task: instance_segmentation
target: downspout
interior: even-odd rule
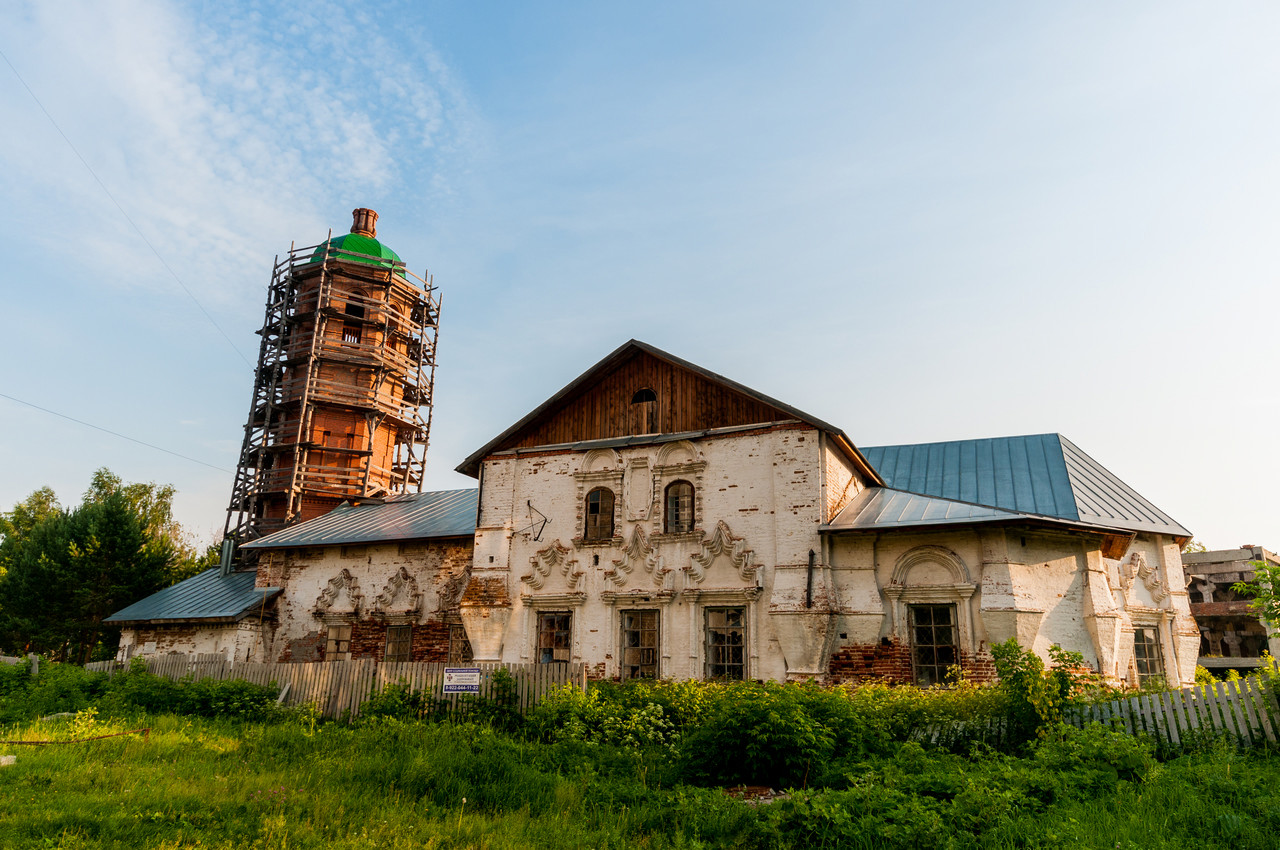
[[[810,549],[808,555],[807,577],[806,588],[805,605],[806,609],[812,608],[813,596],[813,582],[816,556],[814,550]]]

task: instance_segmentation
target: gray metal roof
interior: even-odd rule
[[[821,531],[828,531],[884,529],[1015,520],[1023,518],[1021,514],[991,507],[915,494],[893,489],[876,487],[863,490]]]
[[[1191,533],[1058,433],[924,444],[863,448],[864,452],[889,487],[915,494],[988,506],[1025,515],[1045,517],[1109,529],[1152,532],[1191,537]]]
[[[473,489],[437,491],[391,496],[383,503],[366,503],[355,506],[343,504],[326,515],[290,527],[245,544],[244,549],[262,549],[372,543],[402,540],[459,537],[470,537],[474,535],[479,490]]]
[[[255,588],[256,572],[234,572],[222,577],[218,568],[213,568],[149,596],[106,618],[105,622],[120,624],[147,621],[182,621],[235,622],[256,611],[260,605],[280,592],[280,588]]]

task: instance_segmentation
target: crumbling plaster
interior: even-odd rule
[[[463,604],[463,616],[476,657],[520,663],[534,660],[539,611],[572,611],[572,660],[596,665],[599,676],[619,675],[620,609],[658,609],[661,620],[660,676],[698,679],[704,674],[704,610],[715,607],[744,606],[749,677],[782,679],[798,671],[817,675],[831,618],[830,570],[822,560],[818,526],[829,517],[832,490],[823,485],[824,465],[836,468],[816,428],[790,423],[693,441],[585,451],[538,451],[492,455],[484,461],[472,585],[486,588],[484,604]],[[614,536],[599,542],[583,540],[585,494],[600,485],[615,491]],[[662,524],[665,487],[681,479],[695,487],[695,531],[668,534]],[[838,490],[848,498],[863,484],[842,461]],[[811,549],[815,554],[815,606],[803,608]],[[505,592],[504,598],[491,589],[497,582]]]

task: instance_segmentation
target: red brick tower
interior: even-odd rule
[[[268,293],[250,412],[227,518],[226,533],[242,543],[297,522],[320,516],[347,500],[367,500],[421,489],[430,422],[440,300],[429,279],[411,274],[397,255],[376,239],[376,212],[362,208],[354,210],[352,231],[310,248],[294,248],[276,261]]]

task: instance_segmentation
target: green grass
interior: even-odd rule
[[[1158,764],[1146,746],[1107,730],[1060,733],[1023,759],[979,749],[968,755],[931,752],[915,744],[901,745],[890,755],[843,763],[827,788],[808,790],[758,809],[731,799],[718,789],[680,785],[670,749],[648,751],[577,741],[535,744],[480,727],[385,721],[359,726],[289,722],[262,724],[161,715],[100,720],[85,714],[74,720],[30,723],[0,729],[0,739],[64,739],[151,725],[151,737],[126,736],[82,744],[0,748],[19,757],[16,765],[0,769],[0,847],[125,848],[631,848],[790,847],[1013,848],[1274,848],[1280,831],[1280,810],[1270,799],[1280,782],[1280,763],[1268,755],[1244,755],[1222,745]]]

